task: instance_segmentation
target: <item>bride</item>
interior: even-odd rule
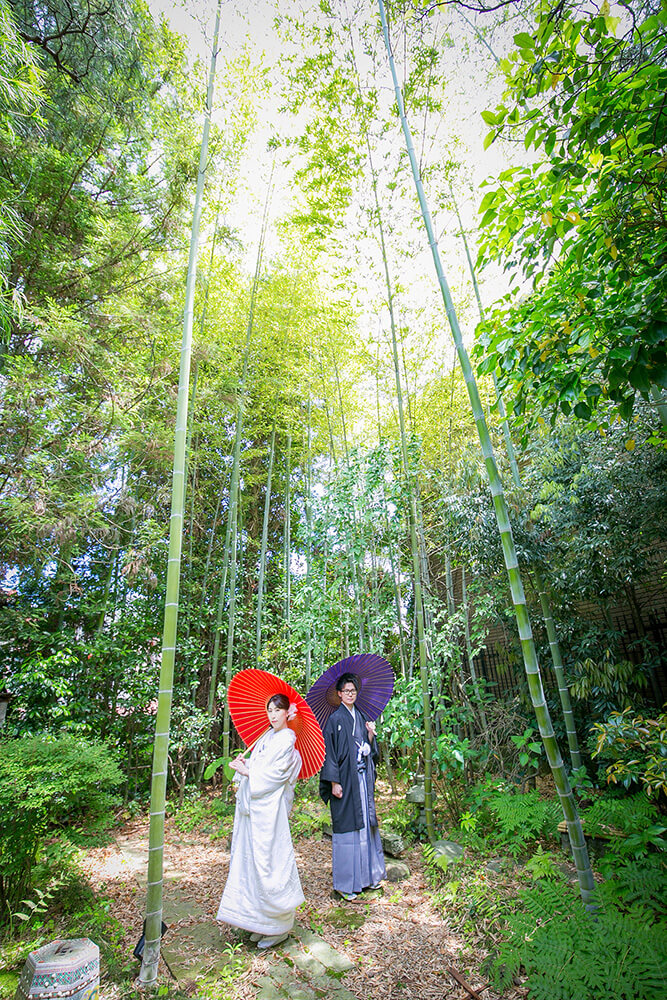
[[[296,711],[284,694],[277,694],[268,699],[267,714],[270,727],[255,745],[249,759],[239,756],[230,765],[237,773],[235,779],[238,784],[229,873],[217,915],[218,920],[252,932],[250,937],[261,948],[268,948],[284,940],[293,927],[296,907],[305,901],[296,865],[288,820],[293,801],[295,784],[302,765],[300,754],[294,747],[296,735],[287,725],[289,711]]]

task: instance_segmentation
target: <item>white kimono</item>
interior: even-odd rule
[[[256,744],[248,761],[249,777],[241,776],[237,794],[229,873],[217,915],[218,920],[269,937],[290,931],[294,923],[295,908],[305,901],[296,865],[288,820],[294,797],[294,787],[302,764],[301,757],[295,747],[295,733],[288,728],[278,732],[270,728]]]

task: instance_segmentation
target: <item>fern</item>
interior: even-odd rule
[[[619,863],[618,859],[614,859],[606,864],[601,861],[600,868],[606,879],[597,889],[598,898],[605,904],[617,907],[624,910],[640,904],[658,916],[667,912],[667,862],[658,855],[650,855],[640,861],[626,860]]]
[[[594,804],[582,813],[586,832],[591,835],[607,834],[611,830],[617,830],[625,834],[629,834],[646,829],[656,822],[659,817],[658,809],[642,791],[635,795],[625,798],[610,798],[602,797],[596,800]]]
[[[518,894],[525,909],[508,916],[509,938],[501,947],[492,967],[492,974],[497,987],[504,990],[521,967],[525,970],[530,997],[534,1000],[667,1000],[665,973],[667,966],[667,941],[664,922],[653,921],[653,913],[640,907],[622,913],[600,896],[597,914],[588,913],[582,906],[579,898],[561,884],[542,881],[533,887]]]
[[[497,821],[497,826],[494,832],[497,843],[505,846],[508,851],[516,855],[522,852],[527,843],[545,835],[554,836],[559,820],[562,816],[559,804],[556,800],[541,799],[537,791],[530,791],[522,794],[516,793],[498,792],[488,801],[488,807]]]

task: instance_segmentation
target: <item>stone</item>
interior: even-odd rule
[[[300,941],[304,949],[327,969],[337,972],[345,972],[353,968],[353,963],[345,956],[336,951],[322,938],[307,929],[300,927],[293,932]]]
[[[496,873],[501,873],[505,870],[506,864],[501,860],[490,860],[486,865],[486,870]]]
[[[281,954],[291,961],[300,971],[306,973],[311,976],[316,976],[324,974],[325,970],[324,966],[315,956],[304,950],[299,941],[291,940],[285,942],[280,948]]]
[[[391,883],[402,881],[410,876],[410,869],[406,863],[398,861],[385,863],[387,879]]]
[[[254,1000],[283,1000],[288,996],[287,992],[276,984],[268,977],[262,977],[254,983],[261,987]]]
[[[387,830],[381,830],[380,834],[382,846],[384,853],[392,857],[398,858],[405,852],[405,845],[403,839],[400,834]]]
[[[315,995],[323,1000],[357,1000],[356,995],[347,990],[343,984],[329,976],[313,977],[311,981],[311,985],[315,992]]]
[[[302,984],[289,986],[289,992],[290,1000],[314,1000],[315,994],[312,990]]]
[[[414,804],[423,805],[425,802],[425,789],[423,784],[416,784],[407,790],[405,797],[406,801]]]
[[[435,857],[446,857],[449,862],[460,859],[464,853],[464,847],[457,843],[445,840],[438,840],[432,844]]]

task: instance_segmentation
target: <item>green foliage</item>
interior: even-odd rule
[[[399,834],[407,844],[418,842],[424,834],[424,823],[420,818],[417,806],[402,799],[391,803],[390,808],[383,812],[381,819],[381,826]]]
[[[556,855],[552,852],[544,851],[539,844],[536,851],[525,863],[524,868],[534,880],[546,878],[551,880],[559,877],[559,873],[556,862]]]
[[[632,414],[636,396],[667,385],[667,317],[664,310],[667,239],[664,209],[666,187],[663,157],[665,126],[661,110],[667,79],[663,56],[667,12],[643,10],[626,19],[619,36],[619,19],[600,13],[592,16],[577,3],[565,3],[555,13],[540,9],[534,31],[515,36],[516,47],[504,64],[508,88],[506,102],[484,116],[491,129],[486,143],[501,134],[520,140],[541,154],[535,165],[510,167],[482,200],[482,259],[502,258],[516,280],[533,278],[534,294],[516,306],[514,292],[481,333],[480,344],[486,354],[479,371],[496,370],[503,394],[511,393],[514,412],[532,422],[545,408],[608,425],[617,413],[627,421]]]
[[[382,715],[381,724],[378,730],[378,738],[385,740],[391,749],[396,752],[401,770],[417,770],[421,745],[420,733],[423,710],[419,677],[409,679],[398,677],[395,683],[394,694]]]
[[[629,707],[620,712],[613,712],[605,723],[594,723],[593,728],[596,744],[593,756],[612,761],[606,768],[607,781],[614,784],[621,783],[626,787],[637,782],[643,784],[649,796],[662,794],[663,800],[667,792],[667,713],[662,713],[653,720],[637,714]]]
[[[197,997],[203,1000],[232,1000],[236,995],[236,985],[239,978],[246,969],[248,962],[247,956],[243,950],[243,944],[226,944],[220,954],[225,960],[223,965],[219,962],[216,966],[215,974],[198,979],[197,986]]]
[[[293,839],[313,837],[319,838],[323,826],[329,822],[328,813],[319,809],[319,802],[310,807],[307,803],[295,803],[290,818],[290,828]]]
[[[626,910],[614,906],[597,892],[598,907],[595,913],[585,911],[576,891],[559,881],[540,879],[531,888],[519,891],[519,909],[507,916],[506,939],[501,945],[492,966],[495,987],[505,990],[521,968],[526,972],[529,996],[535,1000],[657,1000],[666,996],[664,970],[667,959],[667,941],[665,924],[640,906]]]
[[[439,776],[438,791],[446,805],[449,821],[455,825],[459,823],[464,807],[470,769],[479,760],[479,754],[471,747],[469,738],[460,739],[453,733],[447,732],[442,734],[436,739],[433,751],[434,771]]]
[[[127,980],[134,967],[125,943],[123,927],[112,914],[112,902],[103,896],[97,897],[82,874],[79,863],[79,855],[66,838],[58,836],[50,840],[41,848],[33,874],[34,885],[26,899],[21,902],[0,946],[0,968],[20,973],[29,952],[56,938],[89,937],[99,945],[105,976],[112,982]],[[21,920],[20,913],[29,916],[29,920]]]
[[[0,922],[5,922],[16,905],[26,894],[41,842],[48,825],[74,819],[85,814],[98,814],[109,807],[109,791],[121,782],[122,777],[113,754],[108,747],[71,736],[36,736],[13,740],[3,740],[0,745],[0,897]]]
[[[492,940],[504,926],[507,907],[511,905],[514,889],[511,880],[505,875],[488,870],[478,858],[462,858],[457,862],[452,877],[452,870],[439,864],[440,859],[436,858],[430,845],[426,845],[424,851],[427,875],[433,890],[433,905],[445,915],[448,925],[471,941]]]
[[[632,796],[622,797],[601,796],[582,812],[586,834],[593,836],[608,836],[618,831],[625,836],[612,841],[613,850],[620,855],[643,856],[648,850],[657,848],[663,851],[667,846],[667,841],[664,836],[667,828],[662,821],[657,807],[643,791]]]
[[[657,921],[663,917],[667,909],[667,865],[664,856],[652,852],[640,858],[620,857],[606,854],[598,863],[598,867],[605,880],[597,886],[598,898],[624,912],[641,911],[650,912]]]
[[[174,823],[178,830],[185,834],[196,830],[202,833],[211,835],[211,839],[218,839],[231,833],[235,807],[234,802],[227,802],[221,797],[210,799],[198,795],[190,799],[186,799],[174,812]]]
[[[558,800],[542,798],[536,789],[522,793],[511,791],[501,787],[491,791],[482,798],[483,807],[490,815],[491,819],[487,829],[489,840],[506,850],[514,856],[522,854],[530,843],[540,837],[555,837],[557,826],[563,815]]]
[[[603,655],[598,661],[590,658],[575,663],[573,669],[574,679],[571,686],[571,695],[580,700],[593,702],[599,710],[604,705],[621,705],[625,706],[638,689],[646,689],[648,679],[636,665],[628,661],[614,662],[611,651],[606,649]]]
[[[4,0],[0,4],[0,46],[4,55],[0,69],[0,142],[5,146],[11,144],[22,131],[23,121],[40,122],[39,111],[44,95],[41,85],[42,75],[33,53],[19,35],[10,5]],[[9,288],[9,275],[12,253],[24,236],[24,226],[20,211],[20,197],[16,191],[4,199],[0,216],[0,347],[9,340],[12,319],[20,315],[24,297],[19,288]]]
[[[519,752],[519,762],[521,766],[532,771],[537,769],[540,758],[544,752],[544,748],[541,742],[536,740],[537,732],[533,727],[527,727],[521,735],[512,735],[510,738]]]
[[[615,829],[627,834],[647,827],[658,818],[659,814],[656,805],[650,801],[646,794],[642,792],[634,795],[625,797],[612,797],[605,795],[598,797],[591,806],[587,807],[583,812],[585,819],[586,831],[592,835],[611,829]]]

